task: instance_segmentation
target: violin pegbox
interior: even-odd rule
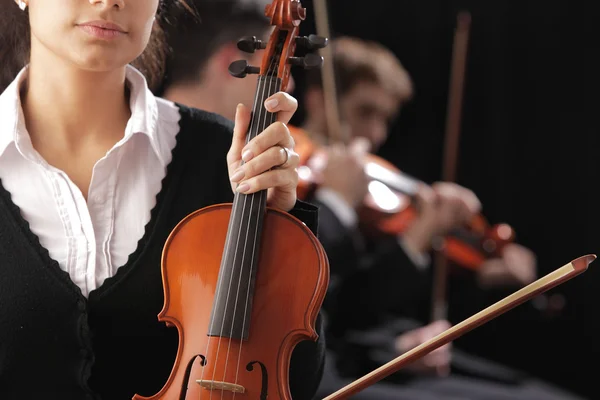
[[[313,53],[308,53],[302,57],[295,57],[294,53],[297,45],[302,47],[309,52],[321,49],[328,45],[328,39],[316,35],[298,36],[300,22],[306,18],[306,9],[301,6],[300,0],[273,0],[273,2],[265,7],[265,14],[270,20],[271,25],[275,26],[268,42],[263,41],[254,36],[247,36],[240,39],[237,44],[239,50],[249,53],[253,53],[257,50],[265,50],[261,67],[247,65],[247,60],[239,60],[230,64],[229,69],[230,74],[235,77],[243,78],[250,74],[255,74],[279,78],[281,82],[281,91],[285,89],[290,78],[290,66],[299,66],[306,69],[319,68],[323,65],[323,57]]]

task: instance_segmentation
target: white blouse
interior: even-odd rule
[[[87,202],[78,188],[64,172],[48,164],[33,147],[26,128],[20,100],[20,88],[27,76],[27,67],[23,69],[15,80],[0,96],[0,177],[2,185],[11,194],[13,202],[20,208],[21,213],[50,255],[81,289],[83,295],[87,296],[126,263],[130,254],[134,252],[148,222],[169,163],[179,129],[180,114],[173,103],[155,97],[149,90],[143,75],[128,65],[126,77],[131,89],[130,105],[132,113],[125,130],[123,138],[94,165]]]

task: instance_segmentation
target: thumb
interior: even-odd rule
[[[230,168],[239,161],[241,160],[241,152],[245,145],[251,117],[251,113],[249,108],[242,104],[237,105],[235,117],[235,123],[233,133],[232,143],[229,151],[227,157],[228,164]]]

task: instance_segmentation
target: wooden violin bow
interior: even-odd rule
[[[325,105],[325,110],[329,135],[328,136],[329,141],[333,140],[337,143],[348,143],[348,137],[344,133],[341,126],[341,122],[334,69],[332,45],[320,49],[320,54],[324,60],[321,70],[323,90]],[[326,38],[332,38],[330,32],[328,10],[328,5],[326,0],[314,0],[315,18],[317,35]]]
[[[519,305],[539,294],[565,282],[586,271],[590,263],[596,259],[596,255],[590,254],[578,258],[552,272],[474,315],[460,323],[452,327],[426,342],[416,347],[323,399],[324,400],[339,400],[344,399],[363,390],[429,353]]]
[[[467,12],[462,12],[458,14],[453,47],[453,54],[448,102],[445,142],[444,147],[445,151],[442,175],[444,181],[449,182],[455,181],[458,160],[463,91],[471,20],[471,15]],[[448,260],[443,251],[436,251],[435,256],[432,308],[432,321],[447,319],[447,303],[446,299]]]

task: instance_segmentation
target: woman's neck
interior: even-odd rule
[[[45,63],[32,57],[26,83],[22,90],[22,104],[28,130],[35,147],[51,143],[66,150],[76,151],[90,143],[116,142],[122,138],[131,113],[125,87],[125,68],[109,72],[96,72],[86,71],[64,62]]]

